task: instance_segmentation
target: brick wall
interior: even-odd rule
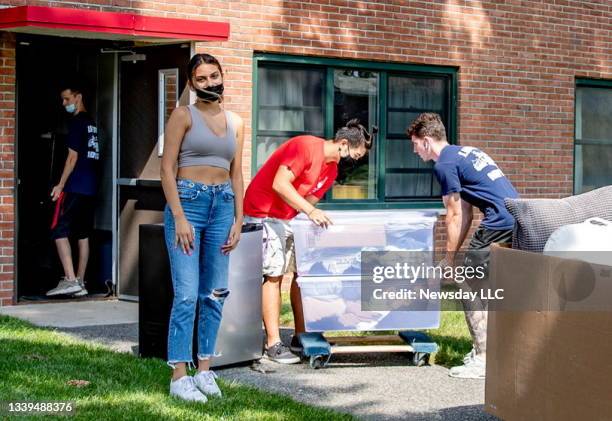
[[[612,4],[609,0],[589,1],[563,0],[531,1],[520,0],[370,1],[329,0],[292,1],[288,0],[171,0],[165,1],[107,0],[79,2],[79,6],[102,10],[231,22],[230,41],[221,43],[198,43],[197,50],[217,55],[226,71],[226,103],[228,108],[242,115],[246,123],[244,162],[245,180],[250,180],[251,144],[252,56],[255,51],[451,66],[459,66],[458,111],[459,143],[483,148],[497,161],[524,197],[562,197],[572,193],[573,154],[574,89],[576,77],[612,79]],[[10,295],[12,255],[13,121],[10,113],[14,111],[14,85],[6,84],[14,76],[13,57],[3,56],[4,101],[0,105],[2,132],[2,260],[0,296],[4,304]],[[6,5],[34,5],[76,7],[74,2],[2,1]],[[4,36],[1,51],[11,55],[12,40]]]
[[[14,259],[14,217],[15,213],[14,204],[15,156],[14,152],[15,148],[15,47],[14,36],[3,32],[0,37],[0,306],[11,304],[13,299]]]

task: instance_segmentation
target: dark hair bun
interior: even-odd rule
[[[362,127],[358,118],[353,118],[346,123],[345,127],[350,128],[360,128]]]

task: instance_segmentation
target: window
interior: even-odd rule
[[[285,141],[294,136],[306,133],[322,137],[324,136],[324,100],[325,72],[319,69],[311,70],[272,65],[260,68],[258,73],[257,110],[258,117],[257,121],[256,162],[256,168],[260,168],[273,151]]]
[[[378,113],[379,103],[378,99],[379,73],[369,71],[346,69],[333,69],[333,132],[327,137],[332,138],[337,130],[345,125],[348,120],[356,117],[370,132],[372,125],[378,125]],[[376,148],[372,148],[367,155],[353,165],[348,166],[341,160],[339,167],[339,176],[331,191],[331,200],[369,200],[377,198],[377,180]],[[329,192],[326,200],[330,200]]]
[[[389,81],[387,114],[386,159],[385,197],[392,200],[441,196],[440,187],[432,173],[432,163],[425,163],[413,152],[412,143],[406,141],[405,129],[421,112],[430,111],[440,114],[448,128],[448,111],[446,106],[447,90],[447,81],[442,78],[420,77],[397,75],[389,75]]]
[[[575,104],[575,145],[574,178],[574,194],[580,194],[612,183],[612,81],[577,80]]]
[[[336,131],[352,118],[357,118],[369,130],[375,125],[380,129],[370,153],[354,164],[340,163],[338,179],[323,201],[328,208],[375,208],[413,206],[440,200],[440,187],[433,176],[432,163],[424,163],[413,152],[412,145],[404,130],[419,113],[429,111],[437,112],[443,117],[450,143],[455,140],[455,114],[456,68],[362,62],[358,61],[261,54],[255,57],[254,140],[252,168],[255,173],[276,148],[291,137],[302,134],[310,134],[332,140]]]

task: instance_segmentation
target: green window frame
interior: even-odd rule
[[[253,176],[257,169],[257,136],[268,132],[259,131],[259,72],[262,67],[273,67],[303,69],[319,69],[324,72],[323,103],[324,122],[322,136],[328,140],[334,137],[334,71],[343,70],[357,70],[361,72],[374,72],[378,75],[377,110],[379,132],[376,139],[375,163],[376,173],[376,197],[367,199],[332,199],[329,192],[320,206],[325,209],[380,209],[403,208],[443,208],[440,196],[416,197],[393,199],[386,198],[385,183],[389,174],[430,174],[433,180],[432,168],[386,168],[386,148],[390,139],[400,140],[398,134],[388,133],[388,113],[390,109],[388,102],[389,79],[405,77],[414,79],[432,77],[443,80],[445,84],[445,97],[443,106],[446,113],[447,136],[450,143],[456,143],[457,135],[457,68],[449,66],[438,66],[377,62],[319,57],[313,57],[260,53],[256,53],[253,60],[252,131],[252,150],[251,167]],[[417,110],[400,109],[396,110],[416,113],[430,110]],[[287,138],[298,133],[286,132]],[[411,142],[404,136],[405,142]]]
[[[573,194],[580,194],[601,187],[612,184],[612,111],[612,80],[576,78],[575,88],[574,121]]]

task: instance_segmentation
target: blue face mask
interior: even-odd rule
[[[73,114],[75,112],[76,108],[76,104],[69,104],[65,106],[65,109],[68,113]]]

